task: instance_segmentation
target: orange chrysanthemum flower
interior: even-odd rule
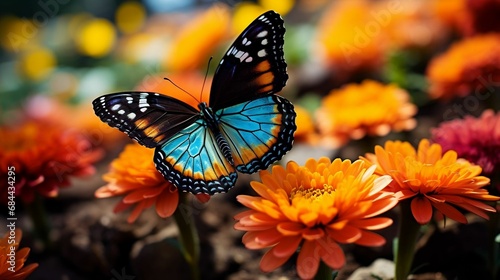
[[[368,153],[363,159],[367,162],[377,164],[376,174],[392,176],[393,180],[385,190],[400,194],[400,200],[411,199],[411,210],[416,221],[421,224],[426,224],[432,219],[433,208],[452,219],[462,223],[467,223],[466,218],[456,207],[464,209],[486,219],[489,217],[484,211],[495,212],[494,208],[480,201],[496,201],[500,198],[489,194],[487,190],[482,188],[491,181],[487,178],[479,175],[482,170],[480,166],[472,165],[467,160],[457,158],[457,153],[452,150],[442,153],[442,147],[438,144],[432,144],[426,139],[422,139],[416,151],[409,142],[393,141],[387,141],[384,147],[375,146],[375,154]]]
[[[128,223],[132,223],[138,218],[142,211],[154,205],[156,211],[159,216],[163,218],[171,216],[177,208],[179,201],[179,196],[178,189],[172,184],[164,179],[161,174],[157,171],[153,162],[154,150],[145,148],[136,143],[127,145],[119,157],[111,163],[111,170],[102,177],[109,183],[95,191],[95,196],[99,198],[103,198],[123,195],[124,197],[116,206],[114,212],[121,212],[134,205],[135,207],[128,219]],[[197,195],[198,199],[203,202],[208,201],[208,197],[204,195]]]
[[[366,246],[379,246],[385,243],[385,238],[370,231],[383,228],[393,223],[391,219],[376,216],[394,207],[397,203],[397,198],[391,193],[381,191],[391,181],[390,177],[373,175],[375,165],[371,167],[363,162],[336,159],[332,162],[326,157],[317,160],[309,159],[303,167],[292,161],[287,164],[286,169],[280,166],[273,166],[272,172],[260,171],[262,182],[251,182],[252,187],[260,197],[241,195],[237,197],[238,201],[250,209],[234,217],[238,220],[235,229],[247,231],[242,240],[246,247],[250,249],[272,248],[261,259],[260,268],[265,272],[272,271],[283,264],[300,248],[297,263],[297,272],[302,279],[311,279],[316,274],[320,260],[336,270],[345,264],[345,256],[338,243],[353,243]]]
[[[0,239],[0,279],[7,280],[22,280],[29,276],[38,266],[38,264],[34,263],[24,266],[31,248],[23,248],[19,250],[19,246],[22,236],[22,231],[18,229],[17,230],[6,233],[2,239]]]
[[[228,7],[224,5],[215,5],[192,19],[189,24],[180,30],[177,36],[173,41],[169,52],[164,63],[166,69],[173,72],[178,71],[194,70],[202,66],[206,65],[211,54],[215,52],[216,48],[226,37],[228,33],[230,20],[230,16]]]
[[[416,114],[417,108],[415,105],[409,102],[409,94],[404,90],[394,85],[384,85],[378,82],[368,80],[360,84],[349,84],[340,89],[331,91],[323,100],[322,105],[317,112],[318,127],[324,144],[336,147],[345,143],[350,139],[359,139],[367,135],[365,134],[382,136],[387,134],[392,130],[398,131],[413,129],[416,125],[416,121],[411,117]]]
[[[495,81],[500,80],[500,34],[489,34],[468,38],[454,44],[446,52],[435,58],[431,61],[427,70],[427,74],[430,84],[429,93],[432,98],[439,99],[448,100],[456,96],[465,96],[474,93],[482,100],[487,99],[484,93],[485,87],[498,85]]]
[[[59,188],[70,186],[69,180],[71,176],[83,176],[93,174],[94,170],[92,164],[101,157],[101,151],[93,148],[90,142],[79,132],[65,127],[32,121],[13,127],[0,127],[0,173],[0,179],[7,183],[9,167],[14,167],[16,188],[16,197],[26,202],[31,202],[36,194],[48,197],[54,197],[58,195]],[[3,184],[1,190],[3,202],[7,197],[7,185]]]

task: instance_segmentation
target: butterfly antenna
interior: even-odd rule
[[[180,87],[173,82],[173,81],[166,77],[163,77],[165,78],[163,79],[168,81],[173,85],[179,89],[187,94],[198,102],[200,102],[199,100],[190,93]]]
[[[213,57],[211,56],[209,59],[208,63],[207,68],[204,79],[202,86],[201,92],[200,95],[200,100],[202,100],[203,93],[205,84],[208,74],[210,66],[211,60],[212,62]]]

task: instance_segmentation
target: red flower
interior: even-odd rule
[[[8,174],[9,169],[15,173],[15,196],[26,202],[31,202],[36,194],[48,197],[54,197],[58,195],[59,188],[70,186],[69,178],[73,176],[83,176],[92,174],[94,170],[92,164],[102,156],[100,150],[93,149],[91,143],[79,132],[58,125],[47,125],[41,122],[27,122],[17,127],[0,127],[0,173],[0,178],[3,182],[7,182],[7,178],[13,176]],[[1,192],[3,201],[7,198],[7,187],[4,183]]]

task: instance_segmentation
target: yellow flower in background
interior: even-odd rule
[[[57,62],[55,56],[49,49],[41,48],[36,48],[33,50],[29,50],[22,54],[18,63],[18,68],[22,75],[29,79],[34,80],[40,80],[46,77],[51,73],[55,66]]]
[[[253,20],[266,11],[263,7],[252,2],[246,2],[244,1],[237,4],[234,9],[232,21],[232,30],[233,34],[240,34]]]
[[[318,109],[316,117],[323,144],[330,146],[337,147],[344,144],[350,139],[359,139],[367,135],[384,136],[393,130],[395,131],[410,130],[416,126],[416,121],[412,117],[417,113],[417,107],[409,101],[410,97],[406,91],[394,85],[385,85],[375,81],[367,80],[360,84],[349,84],[337,90],[333,90],[323,99],[321,107]]]
[[[282,0],[278,1],[272,0],[259,0],[258,3],[248,1],[244,1],[240,2],[235,6],[233,15],[232,24],[232,30],[234,34],[239,34],[256,18],[263,13],[269,10],[274,10],[282,16],[286,15],[291,9],[294,6],[295,2],[294,0]]]
[[[384,228],[392,224],[392,219],[378,216],[394,207],[399,200],[391,193],[382,191],[391,181],[390,176],[379,176],[373,174],[376,166],[366,164],[360,160],[353,162],[339,159],[331,160],[325,157],[318,160],[309,159],[303,167],[292,161],[287,164],[286,168],[277,165],[273,166],[272,171],[260,171],[261,182],[251,182],[252,187],[259,196],[239,195],[237,200],[250,209],[235,216],[236,221],[235,229],[245,231],[242,241],[248,249],[258,249],[269,248],[260,262],[260,268],[265,272],[270,272],[281,266],[300,248],[297,259],[297,273],[301,279],[312,279],[317,272],[320,260],[333,269],[340,269],[346,262],[343,250],[338,244],[355,244],[365,246],[382,246],[385,242],[385,238],[371,231]]]
[[[144,25],[146,18],[146,10],[140,2],[132,1],[128,1],[121,3],[115,14],[115,20],[118,28],[121,32],[126,34],[131,33],[137,32]]]
[[[464,39],[454,44],[446,51],[442,54],[432,59],[428,66],[426,74],[430,84],[429,93],[432,98],[445,100],[449,100],[454,97],[462,97],[471,94],[475,94],[479,99],[483,100],[487,98],[486,94],[488,94],[486,87],[491,86],[498,86],[498,81],[500,81],[500,34],[496,33],[481,35]]]
[[[228,31],[230,19],[229,10],[227,6],[223,5],[214,5],[209,9],[195,16],[186,26],[182,27],[177,36],[173,41],[164,61],[164,67],[169,71],[181,71],[197,69],[207,64],[210,56],[214,54],[216,49],[226,38]]]
[[[11,233],[9,232],[0,239],[0,279],[5,280],[21,280],[25,279],[38,267],[38,263],[33,263],[25,266],[25,263],[28,257],[31,248],[26,247],[19,250],[19,245],[21,241],[22,237],[22,232],[19,228],[14,231],[13,239],[11,237]],[[10,256],[8,256],[12,254],[11,248],[14,248],[15,260],[11,260]],[[11,266],[11,261],[13,262],[14,271],[8,270]],[[14,240],[14,243],[10,243]]]
[[[80,28],[76,37],[76,43],[79,50],[83,55],[87,55],[93,57],[101,57],[106,55],[111,52],[114,46],[116,39],[116,32],[115,28],[111,22],[105,19],[100,18],[98,19],[91,19],[84,23]]]
[[[269,10],[273,10],[282,15],[282,16],[288,14],[288,12],[292,9],[295,4],[295,0],[282,0],[278,1],[274,0],[258,0],[258,2],[266,11]]]

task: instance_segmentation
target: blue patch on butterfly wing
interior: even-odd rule
[[[199,119],[193,124],[179,132],[162,145],[156,148],[154,159],[157,168],[164,177],[183,191],[188,191],[195,194],[202,193],[212,195],[216,193],[227,192],[235,183],[237,178],[237,174],[234,168],[223,155],[219,148],[212,134],[206,126],[203,120]]]
[[[220,127],[223,134],[231,148],[234,161],[237,170],[244,173],[253,173],[259,170],[266,169],[269,165],[282,158],[282,156],[292,148],[293,140],[293,135],[296,129],[295,120],[296,114],[293,109],[293,105],[288,100],[276,95],[271,95],[222,109],[216,112],[220,119]]]

